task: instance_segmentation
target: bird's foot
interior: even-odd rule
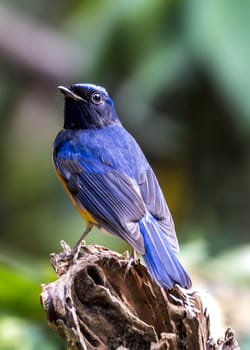
[[[125,272],[124,277],[125,280],[126,278],[126,277],[130,270],[133,263],[135,263],[137,260],[136,250],[133,247],[132,250],[131,254],[128,259],[128,261]]]
[[[72,248],[70,254],[71,254],[73,265],[78,260],[80,252],[82,245],[86,244],[84,243],[86,242],[82,239],[81,241],[78,241],[76,245]]]
[[[74,247],[72,249],[64,240],[60,241],[61,249],[62,247],[62,252],[58,254],[54,253],[50,254],[50,260],[53,267],[58,276],[65,274],[69,267],[70,266],[76,262],[79,256],[80,251],[82,243],[84,242],[84,239],[91,230],[93,226],[93,224],[88,224],[86,229]]]

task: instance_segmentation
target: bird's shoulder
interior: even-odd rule
[[[122,126],[114,125],[102,129],[76,130],[62,130],[58,135],[54,144],[54,155],[55,157],[71,159],[78,159],[83,162],[101,163],[112,169],[120,170],[136,178],[143,170],[149,166],[147,161],[141,149],[131,134],[126,131]]]

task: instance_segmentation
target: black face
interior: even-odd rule
[[[104,88],[102,87],[91,84],[75,84],[68,88],[61,86],[58,87],[65,97],[65,114],[64,129],[87,129],[102,128],[114,124],[121,124],[115,110],[113,102]]]

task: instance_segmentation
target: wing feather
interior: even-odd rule
[[[142,174],[139,180],[140,191],[145,204],[149,212],[157,219],[160,226],[162,230],[167,236],[170,244],[174,251],[179,252],[179,247],[176,235],[174,223],[172,217],[157,179],[152,169],[153,168],[148,168],[147,171]]]
[[[81,163],[81,159],[61,159],[58,156],[54,161],[57,168],[64,180],[74,199],[81,208],[88,211],[98,223],[102,227],[111,233],[119,236],[129,243],[138,251],[143,254],[144,252],[144,242],[140,232],[138,222],[145,213],[146,209],[142,198],[133,180],[123,173],[116,170],[112,170],[104,171],[96,173],[91,173],[85,170],[85,165]]]

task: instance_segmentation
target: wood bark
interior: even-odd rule
[[[77,260],[72,259],[70,248],[62,241],[63,252],[51,255],[51,263],[59,278],[54,282],[42,285],[41,302],[46,313],[49,326],[60,335],[66,339],[69,349],[78,350],[123,350],[128,349],[137,350],[161,350],[165,349],[174,350],[178,349],[235,350],[239,348],[232,329],[227,330],[224,338],[214,342],[210,335],[208,311],[204,309],[198,292],[184,291],[177,286],[170,290],[165,290],[153,282],[144,265],[138,260],[130,264],[128,257],[119,254],[102,247],[94,245],[83,247]]]

